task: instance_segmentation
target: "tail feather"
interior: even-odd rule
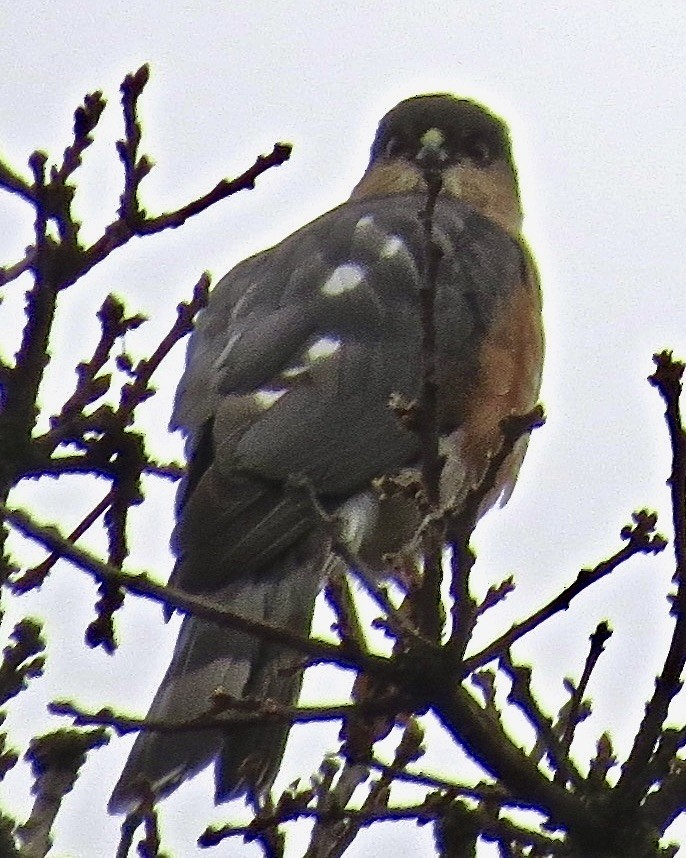
[[[213,692],[220,690],[238,698],[268,699],[285,706],[296,703],[302,681],[303,655],[273,642],[189,616],[183,621],[172,660],[150,708],[148,718],[173,723],[186,721],[209,711]],[[179,784],[216,760],[216,801],[224,801],[243,793],[262,793],[270,789],[281,761],[290,726],[286,721],[223,729],[172,732],[142,731],[138,736],[108,805],[111,813],[131,812],[139,802],[142,789],[148,788],[160,799],[173,792]],[[308,636],[316,597],[321,582],[327,551],[326,541],[319,533],[318,540],[304,539],[267,574],[244,582],[220,603],[247,617],[268,622]]]

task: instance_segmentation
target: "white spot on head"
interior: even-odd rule
[[[336,297],[353,290],[365,279],[365,275],[363,267],[357,264],[347,263],[337,267],[327,279],[321,288],[321,293],[328,296]]]
[[[286,393],[286,389],[276,389],[265,388],[257,390],[253,395],[253,398],[260,409],[266,410],[270,408]]]
[[[425,132],[420,138],[420,142],[423,146],[432,147],[439,147],[445,145],[445,135],[443,131],[436,127],[432,127]]]
[[[335,337],[325,336],[316,340],[307,350],[307,357],[308,361],[313,362],[321,358],[325,358],[333,356],[341,347],[341,340]]]

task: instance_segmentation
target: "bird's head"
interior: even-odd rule
[[[505,123],[476,102],[446,94],[418,95],[400,102],[381,119],[371,150],[370,162],[364,175],[353,191],[351,198],[356,199],[425,191],[427,170],[440,172],[444,194],[463,200],[513,234],[519,234],[522,217],[515,169],[512,161],[509,133]]]

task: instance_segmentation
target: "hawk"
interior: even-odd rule
[[[435,347],[438,428],[446,461],[441,479],[441,496],[456,502],[479,480],[501,442],[501,420],[530,411],[539,396],[543,352],[540,292],[534,263],[521,235],[522,214],[507,125],[478,103],[446,94],[431,94],[405,99],[382,118],[372,145],[369,165],[348,200],[271,248],[239,264],[218,283],[190,338],[185,371],[178,387],[171,426],[184,432],[189,465],[178,497],[178,518],[172,541],[177,560],[169,583],[190,593],[202,594],[245,616],[309,634],[315,599],[334,557],[331,532],[311,498],[338,521],[342,537],[355,554],[382,572],[384,553],[397,552],[410,540],[419,521],[411,504],[379,493],[378,478],[412,472],[420,458],[418,436],[403,425],[388,403],[394,393],[411,402],[422,388],[422,332],[418,295],[425,277],[427,242],[418,214],[427,200],[427,169],[440,174],[441,186],[433,216],[433,239],[440,249],[435,296]],[[275,643],[186,615],[168,670],[150,708],[149,718],[178,722],[208,712],[214,691],[289,705],[297,700],[302,678],[301,656]],[[112,813],[135,809],[143,787],[161,798],[214,760],[216,768],[216,801],[268,791],[276,775],[288,733],[288,724],[266,724],[189,732],[140,732],[109,804]],[[481,511],[510,495],[526,448],[521,438],[503,465]],[[294,478],[309,485],[309,491],[294,491]]]

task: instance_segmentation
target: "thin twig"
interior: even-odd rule
[[[175,345],[192,330],[194,320],[201,309],[207,304],[211,282],[211,278],[208,272],[204,272],[194,286],[190,301],[180,303],[177,307],[177,316],[171,327],[150,357],[140,361],[132,371],[133,380],[122,388],[119,408],[116,413],[123,428],[131,422],[135,408],[150,395],[149,384],[152,376]]]
[[[673,599],[671,612],[675,618],[675,624],[669,648],[661,673],[656,680],[654,695],[646,706],[644,717],[637,733],[630,753],[625,763],[616,788],[617,801],[621,803],[624,813],[631,806],[637,806],[650,784],[644,775],[666,718],[671,701],[682,687],[681,677],[686,663],[686,436],[684,432],[680,409],[684,363],[674,360],[669,351],[654,356],[656,370],[648,379],[658,390],[665,404],[665,417],[670,439],[672,454],[672,465],[669,480],[673,516],[675,564],[674,580],[677,586],[677,593]]]
[[[609,558],[600,562],[594,569],[581,569],[574,582],[528,618],[515,624],[506,632],[478,653],[465,659],[460,668],[462,675],[466,675],[497,657],[556,613],[568,609],[573,599],[593,584],[609,574],[632,557],[640,553],[658,553],[663,550],[666,544],[664,538],[655,532],[656,516],[645,511],[633,513],[634,525],[625,527],[622,531],[622,538],[627,540],[627,544]]]
[[[300,819],[353,821],[356,827],[367,827],[378,822],[411,821],[421,824],[432,822],[443,817],[450,799],[440,796],[428,796],[423,804],[363,809],[321,809],[303,806],[296,796],[292,803],[276,809],[273,815],[257,819],[246,825],[233,825],[209,827],[197,841],[201,847],[215,846],[229,837],[243,837],[247,842],[256,839],[263,828],[276,826]],[[565,844],[553,838],[524,828],[509,820],[495,820],[480,809],[466,810],[473,818],[473,824],[480,829],[484,829],[490,840],[499,837],[510,840],[517,840],[527,846],[542,850],[539,854],[556,855],[569,854]]]
[[[230,727],[272,723],[307,723],[340,720],[354,714],[360,717],[373,717],[386,712],[384,702],[369,700],[357,703],[347,703],[336,705],[306,706],[283,706],[271,700],[260,700],[248,698],[236,698],[226,699],[226,695],[218,694],[205,713],[183,720],[165,720],[129,716],[118,713],[109,708],[103,708],[95,712],[90,712],[70,701],[54,701],[48,704],[48,710],[54,715],[72,718],[75,726],[109,726],[120,736],[142,731],[165,734],[177,734]]]
[[[59,552],[52,552],[44,561],[27,571],[20,577],[12,581],[10,585],[14,593],[23,593],[35,588],[41,586],[50,570],[59,560],[61,556]],[[67,538],[70,542],[75,543],[95,522],[103,514],[110,504],[113,494],[112,488],[102,499],[80,522]]]
[[[0,187],[12,194],[17,195],[33,205],[36,201],[36,195],[34,187],[27,180],[20,176],[5,163],[0,160]]]
[[[605,621],[598,624],[590,639],[590,648],[584,666],[581,678],[572,695],[566,717],[565,727],[560,742],[562,752],[568,758],[575,731],[578,724],[582,704],[592,673],[604,648],[605,644],[612,634],[609,624]],[[559,768],[555,776],[561,781],[565,775]]]
[[[363,651],[369,651],[365,638],[364,626],[360,618],[348,578],[345,574],[337,570],[328,575],[324,590],[325,599],[336,616],[334,629],[342,641],[348,646],[358,647]]]
[[[509,416],[502,421],[500,427],[502,438],[499,450],[490,457],[487,467],[478,484],[471,488],[457,510],[449,507],[445,513],[448,539],[451,545],[451,580],[450,584],[452,627],[446,650],[456,665],[462,662],[480,612],[477,604],[470,591],[470,577],[475,557],[470,545],[471,536],[478,519],[480,509],[484,499],[496,484],[499,472],[512,453],[517,442],[526,434],[544,425],[545,417],[543,407],[539,404],[527,414]]]
[[[535,698],[531,688],[531,668],[523,665],[515,665],[508,650],[499,660],[499,664],[504,673],[509,677],[512,683],[508,701],[517,706],[534,728],[537,740],[544,751],[556,773],[561,775],[556,781],[562,784],[569,782],[578,790],[583,782],[583,777],[566,753],[549,717],[544,714]]]
[[[0,287],[6,285],[19,277],[32,268],[34,261],[34,253],[31,247],[24,258],[13,264],[6,266],[0,266]]]
[[[438,383],[436,367],[436,327],[435,308],[439,269],[443,253],[434,236],[434,212],[443,183],[441,171],[436,169],[426,169],[423,174],[427,189],[425,207],[418,213],[424,236],[424,270],[419,292],[419,306],[421,326],[421,357],[422,379],[416,418],[413,427],[420,441],[422,483],[427,505],[426,513],[437,511],[440,505],[440,488],[444,459],[439,448],[438,409]],[[439,643],[442,631],[441,586],[443,574],[442,557],[445,540],[445,521],[440,517],[435,517],[422,533],[422,581],[417,591],[411,597],[418,628],[428,640]]]

